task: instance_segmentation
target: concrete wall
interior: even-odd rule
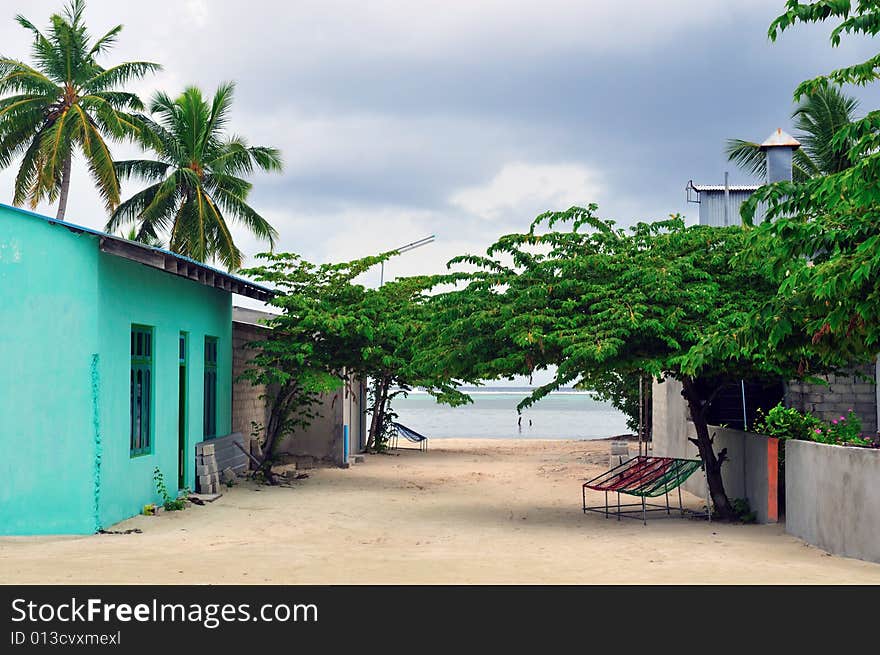
[[[348,383],[336,391],[322,395],[322,402],[315,408],[319,415],[306,430],[299,431],[283,440],[278,448],[278,452],[294,458],[298,464],[317,466],[336,466],[346,463],[344,455],[346,451],[343,441],[347,430],[349,442],[347,450],[349,456],[364,451],[361,442],[364,423],[363,410],[363,399],[366,395],[361,393],[361,385],[356,379],[350,379]]]
[[[710,435],[714,435],[714,449],[717,454],[726,448],[728,459],[722,466],[722,476],[729,499],[746,498],[759,523],[775,523],[778,519],[778,440],[761,435],[714,426],[710,426]],[[691,482],[692,493],[705,493],[705,487]],[[699,457],[695,446],[691,444],[693,458]],[[701,479],[700,485],[705,485]]]
[[[178,341],[180,332],[187,333],[186,410],[186,432],[184,486],[195,489],[195,444],[204,440],[204,347],[206,335],[218,339],[216,436],[231,433],[231,294],[115,256],[99,252],[99,336],[101,356],[102,503],[101,524],[105,526],[139,513],[145,503],[158,500],[152,471],[159,466],[170,492],[176,489],[178,477],[179,359]],[[131,458],[129,448],[130,420],[130,330],[132,324],[152,326],[154,342],[153,374],[154,426],[152,452]]]
[[[789,441],[786,445],[786,531],[831,553],[880,563],[880,450],[828,445],[804,441]]]
[[[100,523],[98,516],[99,462],[96,458],[96,447],[101,435],[94,417],[99,388],[95,385],[98,373],[97,249],[92,238],[0,206],[0,534],[94,533]],[[127,433],[120,436],[128,443]]]
[[[98,237],[49,223],[28,213],[0,206],[0,469],[0,534],[90,533],[140,512],[144,504],[159,500],[152,474],[159,467],[172,494],[178,480],[179,332],[188,332],[185,483],[192,488],[195,474],[195,444],[203,439],[204,336],[218,337],[217,433],[230,433],[231,377],[231,294],[99,251]],[[153,327],[153,428],[151,452],[133,458],[130,453],[130,337],[132,323]]]
[[[323,394],[321,403],[314,408],[318,415],[307,429],[298,431],[282,440],[277,451],[295,458],[298,464],[313,465],[338,465],[343,463],[343,451],[344,391],[341,387],[337,392]]]
[[[232,327],[233,350],[232,355],[232,374],[233,378],[232,397],[232,431],[241,433],[248,442],[253,431],[252,422],[265,426],[268,420],[268,411],[265,399],[266,387],[262,385],[253,385],[249,380],[240,380],[240,375],[249,368],[249,362],[257,352],[252,349],[246,348],[246,344],[263,340],[270,328],[234,321]]]
[[[366,394],[363,384],[350,377],[345,385],[337,391],[323,395],[320,404],[314,408],[318,415],[307,429],[298,431],[282,440],[277,451],[280,455],[286,455],[305,466],[328,465],[338,466],[346,462],[345,454],[351,455],[362,451],[365,440],[364,409]],[[233,310],[233,430],[249,436],[252,432],[251,421],[265,425],[268,419],[268,405],[264,396],[268,390],[262,385],[253,385],[247,381],[236,381],[254,355],[254,351],[245,347],[247,343],[258,342],[267,338],[271,329],[261,324],[272,318],[273,314],[236,306]],[[348,434],[347,449],[343,438]]]
[[[655,454],[673,457],[685,457],[687,452],[687,440],[688,430],[687,407],[681,395],[682,385],[679,381],[672,379],[667,379],[661,383],[654,381],[652,389],[652,441]]]
[[[755,434],[710,425],[710,435],[715,434],[714,449],[716,454],[727,448],[728,459],[722,467],[722,475],[728,498],[747,498],[760,523],[774,522],[778,520],[777,478],[778,472],[778,440]],[[653,432],[653,455],[660,456],[699,459],[698,448],[688,439],[696,436],[693,424],[687,420],[686,406],[681,395],[681,383],[675,380],[667,380],[662,383],[654,383],[653,396],[654,427]],[[685,490],[700,497],[706,497],[705,474],[696,472],[684,485]]]
[[[864,375],[870,376],[867,380],[857,375],[839,375],[826,377],[828,385],[791,382],[787,385],[785,402],[787,406],[810,413],[824,420],[829,421],[847,413],[852,408],[861,421],[864,433],[874,435],[877,431],[877,417],[878,407],[876,377],[876,367],[873,363],[857,369]]]

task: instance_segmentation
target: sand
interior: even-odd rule
[[[117,531],[140,527],[142,534],[0,538],[0,583],[326,583],[880,583],[880,565],[826,554],[785,533],[781,525],[726,525],[679,518],[649,520],[647,527],[634,520],[619,521],[581,512],[581,482],[607,467],[609,442],[486,440],[432,440],[430,452],[397,451],[392,455],[375,455],[349,469],[315,469],[291,487],[273,488],[242,482],[212,504],[154,517],[136,517],[112,527]],[[685,493],[686,505],[697,508],[700,500]]]

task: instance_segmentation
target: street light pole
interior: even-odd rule
[[[431,235],[399,247],[390,252],[397,254],[401,254],[431,243],[435,241],[435,235]],[[373,419],[375,422],[375,405],[378,401],[379,389],[379,379],[373,380],[374,385],[374,410]],[[384,285],[384,261],[380,263],[380,287]],[[362,409],[362,424],[365,425],[366,407]],[[371,425],[370,433],[372,436],[373,425]]]
[[[413,250],[422,246],[427,245],[435,241],[435,235],[430,235],[428,236],[413,242],[404,245],[393,250],[394,253],[399,254]],[[384,261],[380,263],[380,286],[384,285]]]

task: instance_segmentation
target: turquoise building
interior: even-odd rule
[[[55,534],[88,534],[141,512],[144,504],[159,500],[152,475],[158,466],[169,490],[195,488],[195,444],[231,432],[232,358],[232,293],[267,301],[272,291],[182,256],[0,204],[0,535]]]

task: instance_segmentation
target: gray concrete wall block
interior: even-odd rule
[[[828,445],[804,441],[790,441],[786,446],[786,531],[791,534],[832,553],[880,563],[880,450]]]

